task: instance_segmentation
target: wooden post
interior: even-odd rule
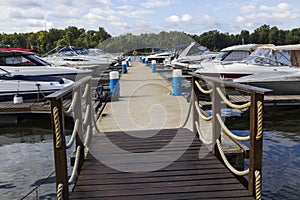
[[[56,189],[58,189],[59,184],[63,184],[62,194],[62,198],[65,200],[69,200],[69,191],[67,165],[66,146],[65,135],[64,124],[63,103],[62,98],[57,98],[59,99],[51,99],[51,111],[52,133],[53,137],[54,155],[55,162],[56,184]]]
[[[196,87],[195,82],[196,80],[197,82],[196,77],[193,76],[192,79],[192,88],[191,97],[192,109],[191,107],[192,111],[192,121],[193,133],[197,135],[199,134],[195,123],[198,122],[199,122],[199,116],[196,109],[195,105],[196,99],[198,103],[197,91],[196,93],[197,88]]]
[[[219,137],[220,139],[221,131],[221,127],[216,116],[216,114],[221,114],[221,99],[216,89],[218,87],[220,87],[220,84],[216,82],[212,82],[212,90],[213,88],[212,95],[212,116],[213,114],[212,121],[213,126],[212,129],[212,152],[215,156],[219,157],[218,149],[216,143],[216,141]]]
[[[262,126],[263,122],[262,118],[263,114],[262,109],[263,111],[263,103],[264,95],[262,94],[258,94],[252,91],[251,96],[250,121],[250,147],[249,168],[249,176],[248,189],[251,195],[256,196],[255,183],[255,171],[261,172],[260,173],[261,178],[262,176],[262,151],[263,137],[262,132],[263,128]]]

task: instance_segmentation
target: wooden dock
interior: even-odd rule
[[[189,103],[182,97],[172,96],[172,86],[157,74],[151,73],[151,69],[136,61],[129,70],[128,74],[124,74],[120,82],[121,88],[121,96],[119,101],[108,103],[98,121],[101,133],[96,133],[89,148],[89,153],[83,165],[70,199],[173,199],[254,199],[247,190],[223,164],[213,155],[209,151],[192,132],[190,122],[182,128],[189,111]]]

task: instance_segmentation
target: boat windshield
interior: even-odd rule
[[[260,64],[270,66],[291,66],[291,57],[289,51],[283,50],[277,51],[270,48],[258,48],[247,57],[241,61],[248,64]]]
[[[218,54],[215,58],[214,60],[215,62],[228,61],[228,62],[239,61],[243,59],[249,55],[250,54],[249,51],[238,51],[234,50],[236,51],[223,51]]]
[[[39,58],[33,54],[19,53],[9,53],[11,54],[3,55],[0,58],[0,65],[3,66],[25,66],[23,67],[30,66],[42,66],[49,65],[48,63]]]

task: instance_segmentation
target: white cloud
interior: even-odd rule
[[[182,21],[185,22],[190,21],[192,18],[192,16],[188,14],[184,14],[183,16],[182,14]]]
[[[166,21],[170,23],[174,23],[185,22],[190,21],[192,18],[192,16],[188,14],[184,14],[180,17],[176,15],[172,15],[166,18]]]
[[[237,16],[236,18],[236,22],[240,22],[238,23],[243,22],[245,21],[245,18],[240,16]]]
[[[173,3],[172,0],[163,0],[165,1],[159,0],[148,0],[145,2],[141,3],[142,6],[148,8],[161,7],[165,7],[171,5]]]
[[[253,5],[248,5],[246,6],[242,6],[240,9],[241,12],[245,14],[250,13],[254,11],[256,7]]]
[[[211,20],[212,18],[208,15],[207,14],[203,16],[203,19],[207,21]]]

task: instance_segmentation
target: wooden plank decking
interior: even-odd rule
[[[107,104],[98,123],[101,133],[96,133],[89,148],[89,153],[84,163],[76,185],[71,195],[70,199],[144,199],[253,199],[248,192],[217,158],[212,155],[208,150],[188,128],[192,125],[188,123],[184,128],[179,128],[187,116],[189,103],[181,96],[175,97],[171,95],[171,86],[159,74],[152,74],[150,69],[139,63],[133,63],[133,67],[129,68],[129,73],[122,76],[120,81],[121,95],[119,101]]]
[[[160,131],[155,136],[145,139],[129,136],[128,133],[118,132],[111,132],[106,135],[114,144],[127,151],[132,153],[132,157],[125,159],[121,159],[124,155],[108,145],[100,141],[103,136],[96,136],[99,142],[94,142],[91,148],[92,153],[88,155],[83,167],[75,188],[70,199],[145,199],[228,199],[253,199],[247,191],[229,171],[224,166],[219,160],[211,154],[189,130],[185,129],[166,129]],[[153,171],[137,172],[123,172],[116,169],[120,168],[126,170],[144,168],[149,170],[161,165],[166,166]],[[159,159],[150,155],[152,151],[161,150],[160,155],[174,152],[163,159]],[[134,154],[149,152],[149,155],[143,159],[135,159]],[[109,166],[102,163],[109,162],[108,155],[119,159]],[[172,147],[166,147],[170,141],[174,141],[174,136],[180,134],[180,136]],[[172,158],[178,153],[183,153],[176,161],[172,162]],[[105,154],[105,156],[100,156],[100,154]]]

